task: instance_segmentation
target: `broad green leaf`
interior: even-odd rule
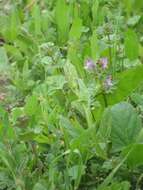
[[[79,172],[81,176],[82,175],[85,173],[85,166],[83,165],[74,165],[73,167],[69,168],[68,172],[69,176],[73,179],[71,180],[77,180],[79,176]]]
[[[137,35],[133,30],[129,29],[128,30],[125,35],[125,53],[127,57],[131,60],[137,59],[139,54],[139,44]]]
[[[131,96],[131,100],[137,105],[143,107],[143,95],[142,95],[138,93],[133,93]]]
[[[37,45],[37,41],[34,41],[32,37],[28,34],[26,32],[22,32],[24,33],[19,34],[15,42],[16,45],[20,51],[29,56],[30,56],[34,55],[32,53],[37,51],[38,49]]]
[[[68,61],[67,61],[64,67],[65,77],[68,82],[69,86],[73,91],[77,90],[78,86],[77,83],[78,76],[75,66]]]
[[[84,69],[83,64],[80,53],[79,54],[80,42],[81,41],[77,40],[75,41],[71,41],[73,42],[69,43],[68,50],[68,55],[67,57],[76,68],[76,70],[80,77],[83,77],[84,75]]]
[[[10,26],[8,30],[10,29],[10,40],[13,40],[11,41],[15,40],[18,34],[19,30],[19,22],[20,24],[18,17],[19,19],[18,15],[18,11],[15,9],[13,9],[11,13],[10,20]]]
[[[19,135],[19,139],[22,141],[28,142],[29,141],[33,141],[37,142],[41,144],[49,144],[53,143],[53,138],[49,136],[50,137],[46,136],[45,136],[41,134],[39,133],[41,132],[37,133],[34,131],[28,131],[24,133],[22,133]]]
[[[126,161],[129,167],[136,167],[142,165],[143,165],[143,144],[133,144],[131,145],[125,149],[122,153],[122,155],[124,155],[128,152],[130,151],[130,152]]]
[[[72,40],[72,39],[75,40],[79,40],[81,36],[82,32],[82,20],[79,18],[75,18],[75,20],[73,22],[69,35],[69,39]]]
[[[101,141],[103,140],[99,138],[101,137],[97,137],[96,132],[96,128],[92,127],[91,127],[87,129],[84,129],[82,133],[81,133],[71,141],[70,146],[73,150],[75,149],[79,149],[83,156],[83,158],[87,158],[87,159],[91,158],[95,155],[96,155],[104,159],[108,158],[107,157],[106,152],[106,148],[104,142]]]
[[[90,13],[91,9],[89,1],[80,1],[80,14],[83,21],[86,26],[90,26],[91,22],[91,18]]]
[[[72,137],[70,138],[75,138],[79,136],[79,135],[85,130],[77,125],[73,126],[71,122],[67,118],[63,117],[61,117],[60,120],[60,124],[61,128],[67,131],[68,133],[69,138]]]
[[[92,13],[93,21],[93,25],[97,24],[98,18],[99,4],[99,0],[95,0],[92,7]]]
[[[65,77],[61,75],[54,75],[56,76],[51,76],[46,78],[46,82],[48,89],[48,93],[49,91],[50,95],[54,93],[55,92],[57,91],[55,90],[59,90],[63,89],[63,87],[66,82]]]
[[[99,53],[98,40],[96,32],[96,30],[95,30],[92,35],[91,40],[90,38],[91,48],[91,55],[94,60],[97,60],[99,57]]]
[[[14,129],[12,128],[10,123],[8,113],[6,112],[5,111],[1,106],[0,109],[0,138],[1,140],[5,140],[5,138],[10,139],[8,138],[12,139],[16,138],[15,137]]]
[[[15,123],[19,116],[20,117],[22,114],[23,116],[23,109],[21,108],[17,108],[17,107],[13,109],[12,108],[11,117],[13,122]]]
[[[64,132],[64,136],[65,140],[68,145],[70,149],[75,150],[73,149],[78,149],[81,153],[83,155],[83,159],[87,159],[87,156],[91,158],[92,156],[96,154],[102,158],[106,158],[105,146],[103,144],[99,136],[99,139],[96,135],[96,128],[92,127],[88,129],[84,129],[80,127],[77,124],[76,126],[71,123],[67,118],[61,117],[60,124],[61,128]]]
[[[35,140],[35,139],[37,135],[38,134],[36,134],[32,131],[28,131],[28,132],[20,134],[19,137],[20,140],[23,141],[31,141]]]
[[[69,26],[70,22],[69,21],[69,12],[68,5],[67,5],[65,0],[57,0],[56,6],[55,9],[55,19],[57,27],[58,36],[59,42],[63,44],[64,43],[66,42],[68,38]]]
[[[122,103],[119,103],[106,110],[105,113],[109,115],[110,123],[111,127],[110,131],[111,135],[110,139],[111,139],[113,151],[118,151],[131,144],[135,142],[136,142],[138,136],[140,131],[141,131],[142,126],[140,117],[137,114],[133,107],[133,106],[128,103],[124,102],[120,102]],[[108,120],[106,120],[104,128],[105,128],[105,132],[107,131],[106,127],[106,122],[108,122]],[[108,127],[110,127],[109,125]]]
[[[7,45],[4,46],[9,56],[11,56],[11,58],[18,61],[18,60],[22,60],[23,58],[22,54],[18,48],[12,45],[5,44]]]
[[[90,102],[90,95],[89,91],[87,87],[84,83],[83,80],[79,79],[78,79],[77,83],[78,82],[79,89],[77,95],[79,97],[79,101],[87,103],[89,106]]]
[[[38,113],[40,108],[39,107],[38,100],[36,96],[34,95],[30,96],[26,98],[26,103],[24,109],[25,113],[30,116],[36,115],[36,113]]]
[[[43,185],[40,183],[36,183],[33,188],[32,190],[47,190],[47,188]]]
[[[111,133],[112,126],[111,123],[112,122],[111,118],[112,120],[111,116],[110,111],[107,110],[106,112],[106,109],[102,115],[102,117],[100,123],[100,127],[97,134],[98,136],[99,137],[103,140],[101,141],[107,143],[109,140]]]
[[[140,86],[143,80],[143,66],[138,66],[132,69],[129,69],[123,72],[117,76],[117,82],[118,80],[117,87],[113,92],[114,93],[110,94],[107,95],[108,105],[112,105],[121,101],[128,97],[135,89]]]
[[[41,17],[40,10],[39,6],[35,4],[33,8],[32,16],[33,16],[34,21],[35,33],[36,35],[40,35],[41,33]]]

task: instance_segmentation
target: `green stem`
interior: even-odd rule
[[[108,33],[108,37],[109,49],[109,58],[112,71],[113,71],[113,67],[112,58],[112,51],[110,46],[111,42],[110,35]]]
[[[139,185],[143,178],[143,174],[142,173],[137,181],[136,185],[136,189],[139,189]]]
[[[102,92],[104,103],[106,108],[107,106],[108,108],[108,103],[107,98],[105,92]]]

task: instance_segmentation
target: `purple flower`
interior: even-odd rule
[[[106,69],[108,66],[108,58],[106,57],[102,57],[104,58],[100,58],[98,63],[101,65],[103,69]]]
[[[94,70],[95,69],[95,65],[93,61],[89,59],[87,60],[86,60],[84,68],[87,70]]]
[[[113,86],[112,77],[111,75],[107,77],[105,81],[105,87],[108,88],[112,87]]]

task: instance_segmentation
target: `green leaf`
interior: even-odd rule
[[[78,76],[75,66],[68,61],[67,61],[64,67],[65,77],[68,83],[70,88],[74,91],[77,90],[78,87],[77,82]]]
[[[131,96],[131,100],[137,105],[143,107],[143,95],[142,95],[138,93],[133,93]]]
[[[91,48],[91,55],[94,60],[97,60],[99,56],[99,49],[98,44],[98,40],[96,32],[96,30],[95,30],[92,35],[91,40],[90,38]]]
[[[106,123],[110,118],[110,123],[111,127],[110,132],[111,133],[110,136],[112,144],[113,151],[118,151],[131,144],[137,141],[137,135],[138,137],[140,130],[141,132],[142,125],[140,117],[137,114],[133,107],[133,106],[128,103],[124,102],[122,102],[120,103],[115,105],[105,111],[106,114],[108,114],[109,118],[105,123],[104,129],[105,127],[105,132],[107,131],[106,126],[107,128]]]
[[[143,6],[143,1],[139,0],[135,0],[134,3],[133,8],[137,8],[135,9],[139,11],[141,10],[142,10]],[[141,12],[139,12],[139,13],[140,13]]]
[[[129,17],[128,24],[128,25],[133,26],[134,26],[140,21],[141,17],[140,15],[136,15],[132,17],[130,19]]]
[[[36,133],[36,129],[34,130],[24,132],[26,133],[22,133],[19,135],[19,139],[22,141],[26,141],[24,142],[30,141],[34,141],[41,144],[43,143],[44,144],[49,144],[53,143],[53,141],[52,137],[48,136],[50,137],[41,134],[41,131],[37,132]]]
[[[23,59],[23,58],[22,54],[18,48],[12,45],[5,44],[5,46],[4,46],[9,56],[15,60],[18,60],[16,61],[21,60]]]
[[[99,6],[99,1],[97,0],[98,1],[94,1],[92,8],[92,13],[93,21],[93,25],[97,24],[98,20],[98,16]]]
[[[26,102],[24,109],[25,113],[30,116],[37,115],[35,114],[39,112],[39,106],[37,97],[35,95],[31,95],[33,96],[27,97]]]
[[[1,140],[5,140],[5,138],[10,139],[8,138],[13,139],[15,139],[15,135],[14,130],[11,126],[10,123],[8,113],[6,112],[5,111],[1,106],[0,109],[0,138]]]
[[[75,18],[75,20],[73,22],[69,35],[70,40],[72,40],[72,39],[76,40],[80,39],[82,32],[82,20],[79,18]]]
[[[22,141],[30,141],[35,140],[35,139],[37,135],[37,134],[32,131],[28,131],[28,132],[23,133],[19,135],[19,139]]]
[[[138,38],[136,34],[133,30],[130,29],[126,32],[125,37],[125,53],[127,57],[131,60],[134,60],[138,58],[139,52],[139,45]]]
[[[96,129],[93,127],[91,127],[85,130],[85,128],[78,136],[73,139],[72,140],[70,144],[70,146],[73,150],[76,149],[80,150],[80,151],[82,154],[84,159],[89,159],[95,155],[97,155],[102,158],[105,159],[107,158],[105,147],[104,141],[103,144],[101,140],[99,136],[98,138],[96,134]]]
[[[64,88],[63,87],[66,82],[65,77],[61,75],[54,75],[56,76],[51,76],[46,78],[46,83],[48,86],[48,92],[51,94],[53,94],[56,90],[60,90]]]
[[[129,70],[125,71],[118,75],[117,79],[118,83],[117,82],[117,87],[113,92],[112,94],[108,94],[107,97],[108,105],[112,105],[121,101],[128,97],[135,89],[140,86],[142,81],[143,81],[143,66],[136,66],[138,67],[131,69],[127,69]]]
[[[120,183],[116,182],[112,182],[112,184],[110,186],[99,189],[102,190],[129,190],[130,188],[130,183],[126,181],[124,181]]]
[[[91,158],[92,156],[96,154],[102,158],[106,159],[106,153],[104,147],[104,146],[101,142],[101,141],[100,137],[97,137],[96,134],[96,128],[92,127],[87,129],[83,129],[83,128],[77,125],[72,125],[70,121],[67,118],[61,117],[60,124],[61,128],[64,132],[64,136],[65,140],[69,147],[69,148],[73,150],[78,149],[82,155],[83,157],[83,159]]]
[[[32,15],[34,20],[35,34],[37,35],[41,34],[41,17],[40,10],[39,6],[35,4],[35,7],[34,5]]]
[[[47,188],[43,185],[40,183],[36,183],[33,188],[32,190],[47,190]]]
[[[70,22],[69,21],[69,13],[68,9],[69,10],[65,0],[57,0],[56,6],[55,9],[55,19],[57,27],[58,32],[58,36],[59,42],[63,44],[64,43],[66,42],[68,38],[69,26]]]
[[[132,10],[133,6],[133,4],[134,0],[123,0],[123,2],[125,6],[126,10],[128,14],[129,15]]]
[[[126,161],[129,167],[133,167],[131,168],[136,167],[142,165],[143,165],[143,144],[135,144],[131,145],[125,149],[124,150],[122,153],[122,155],[124,155],[128,152],[130,151],[130,152]]]
[[[79,172],[81,176],[82,175],[85,173],[85,166],[83,165],[74,165],[73,167],[69,168],[68,172],[69,176],[73,179],[71,180],[77,180],[77,179],[79,175]]]
[[[8,59],[7,54],[5,50],[5,48],[1,47],[0,48],[0,69],[2,72],[6,72],[4,71],[8,69]]]
[[[116,173],[124,163],[127,159],[128,156],[130,152],[128,152],[122,159],[119,163],[112,171],[99,186],[97,190],[105,190],[110,190],[110,188],[108,189],[108,185],[113,181],[114,176]],[[126,190],[129,188],[128,187],[128,186],[124,186],[127,187],[127,189],[126,188],[122,190]]]
[[[14,41],[17,37],[19,30],[19,23],[20,23],[18,19],[19,18],[18,15],[18,11],[15,9],[13,9],[11,13],[10,20],[10,28],[9,26],[10,32],[10,40]]]
[[[72,124],[67,118],[63,117],[61,117],[60,120],[60,125],[62,128],[63,129],[67,131],[68,132],[69,140],[71,136],[73,138],[74,138],[79,136],[84,130],[84,129],[76,125],[74,127]]]

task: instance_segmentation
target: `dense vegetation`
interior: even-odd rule
[[[143,0],[137,0],[15,0],[0,0],[0,7],[0,190],[130,190],[143,190],[143,185],[143,70]]]

